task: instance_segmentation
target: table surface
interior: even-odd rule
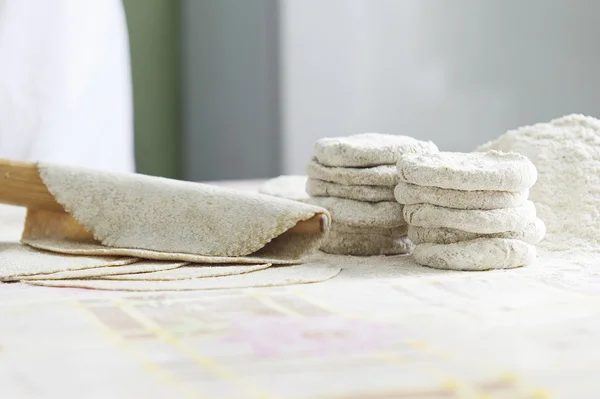
[[[36,287],[17,283],[0,285],[0,398],[318,398],[323,399],[452,398],[558,398],[581,399],[599,397],[600,381],[597,375],[600,362],[600,272],[595,261],[571,261],[541,253],[535,265],[515,270],[486,272],[447,272],[416,266],[410,257],[338,257],[319,255],[319,259],[343,265],[340,275],[323,283],[268,288],[183,292],[136,293]],[[11,212],[1,214],[0,240],[17,240],[23,212]],[[225,183],[241,189],[255,189],[257,181]]]

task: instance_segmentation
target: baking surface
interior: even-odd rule
[[[343,271],[336,277],[323,283],[270,288],[162,293],[134,293],[36,287],[19,284],[0,284],[0,398],[167,398],[262,398],[289,399],[494,398],[597,398],[600,387],[597,371],[600,364],[600,272],[594,259],[567,260],[541,253],[536,264],[516,270],[483,272],[448,272],[416,266],[410,257],[341,258],[318,254],[316,262],[343,262]],[[20,215],[3,211],[0,215],[0,237],[4,240],[18,238]],[[235,188],[255,189],[257,182],[233,182]]]

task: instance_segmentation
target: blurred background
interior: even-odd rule
[[[406,135],[434,141],[441,150],[469,151],[515,127],[545,121],[574,112],[600,117],[600,23],[600,1],[591,0],[451,0],[123,0],[129,38],[133,85],[136,169],[141,173],[200,181],[223,179],[265,178],[285,174],[302,174],[315,140],[321,137],[350,135],[367,131]]]
[[[600,27],[596,20],[600,12],[600,2],[592,0],[563,1],[397,0],[124,0],[129,25],[134,81],[137,165],[140,172],[199,180],[254,178],[303,173],[315,139],[371,131],[405,135],[432,140],[443,150],[468,151],[512,128],[574,113],[600,116]]]

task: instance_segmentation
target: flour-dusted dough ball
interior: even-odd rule
[[[447,244],[418,244],[412,254],[417,263],[434,268],[452,270],[469,270],[478,271],[496,269],[505,269],[519,267],[532,263],[536,256],[535,246],[516,239],[491,238],[479,238],[474,240]]]
[[[317,197],[337,197],[370,202],[391,201],[395,201],[393,186],[357,186],[345,185],[319,180],[309,178],[306,185],[306,191],[310,196]]]
[[[505,153],[497,151],[490,151],[482,153],[465,153],[443,152],[424,154],[403,154],[398,161],[397,166],[400,180],[412,184],[450,189],[471,191],[476,190],[510,191],[521,192],[533,186],[537,178],[537,171],[533,163],[526,157],[516,153]]]
[[[366,227],[393,228],[406,225],[402,212],[402,205],[394,201],[388,201],[373,203],[333,197],[313,197],[308,200],[308,203],[327,209],[331,215],[333,224],[338,223],[355,226]]]
[[[259,187],[258,191],[260,193],[277,197],[295,200],[299,201],[303,201],[309,198],[306,188],[307,177],[298,175],[283,175],[278,177],[268,180]]]
[[[547,226],[547,235],[540,246],[550,251],[576,251],[584,253],[600,250],[600,225],[599,221],[600,197],[600,119],[575,113],[555,119],[547,123],[539,123],[509,131],[496,139],[477,148],[478,152],[493,150],[518,153],[528,157],[537,168],[538,176],[536,183],[530,190],[529,199],[535,203],[538,214]]]
[[[537,217],[536,220],[528,225],[521,231],[509,231],[501,233],[487,234],[482,234],[447,228],[430,228],[415,226],[408,226],[408,236],[415,245],[426,243],[445,244],[471,240],[479,238],[504,238],[517,239],[533,245],[537,244],[544,238],[546,231],[544,222]]]
[[[373,133],[364,133],[345,137],[325,138],[317,140],[314,149],[314,155],[320,164],[330,166],[355,167],[365,167],[381,165],[394,165],[403,153],[414,153],[437,152],[438,148],[433,142],[420,140],[407,136]]]
[[[428,186],[421,186],[401,181],[397,185],[394,191],[395,199],[402,204],[409,205],[423,203],[428,203],[440,206],[459,209],[480,209],[484,210],[491,209],[509,208],[521,206],[527,200],[528,194],[528,189],[518,192],[482,190],[473,191],[446,189]]]
[[[374,234],[354,233],[331,231],[321,247],[321,251],[332,254],[360,256],[390,255],[409,254],[415,247],[406,236],[391,236]]]
[[[311,178],[340,184],[349,185],[389,186],[395,186],[398,181],[398,173],[395,165],[383,165],[371,167],[334,167],[322,165],[314,158],[308,165],[307,170],[308,177]]]
[[[536,217],[536,210],[534,204],[530,201],[526,201],[521,207],[487,210],[466,210],[447,208],[429,204],[425,204],[405,205],[403,211],[406,222],[410,225],[433,228],[448,228],[484,234],[500,233],[510,231],[519,231],[524,229],[530,223],[535,221]]]

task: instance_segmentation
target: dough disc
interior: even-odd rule
[[[310,196],[319,197],[337,197],[369,202],[395,201],[393,186],[364,186],[366,185],[357,186],[345,185],[309,178],[306,185],[306,191]]]
[[[467,241],[479,238],[504,238],[517,239],[533,245],[537,244],[544,238],[546,231],[544,222],[537,217],[536,220],[528,225],[521,231],[509,231],[501,233],[487,234],[482,234],[447,228],[430,228],[415,226],[409,226],[408,231],[408,236],[415,245],[426,243],[447,244],[464,241]]]
[[[448,228],[483,234],[500,233],[510,231],[521,231],[530,223],[535,221],[536,217],[536,210],[534,204],[530,201],[526,201],[522,206],[514,208],[497,209],[489,210],[467,210],[447,208],[429,204],[425,204],[405,205],[403,210],[404,218],[408,224],[418,226],[432,228]]]
[[[309,164],[307,170],[309,179],[310,178],[346,185],[364,185],[387,186],[395,186],[399,180],[397,170],[395,165],[383,165],[371,167],[356,168],[348,167],[333,167],[322,165],[314,159]]]
[[[410,240],[405,236],[390,236],[374,234],[354,233],[331,231],[328,237],[322,245],[321,250],[326,253],[344,255],[364,256],[409,254],[414,248]]]
[[[314,154],[320,164],[330,166],[355,167],[365,167],[383,165],[395,165],[401,154],[410,153],[438,152],[438,149],[434,143],[429,141],[421,141],[408,136],[395,135],[376,133],[365,133],[345,137],[323,138],[317,141],[314,148]]]
[[[491,209],[510,208],[520,206],[527,200],[529,193],[527,189],[521,192],[497,191],[473,191],[446,189],[428,186],[421,186],[401,181],[396,186],[394,192],[395,198],[399,203],[409,205],[423,203],[427,203],[444,207],[460,209]]]
[[[519,267],[532,263],[536,256],[536,250],[534,246],[519,240],[498,238],[481,238],[473,240],[449,244],[425,244],[417,245],[413,253],[413,257],[417,263],[434,268],[453,270],[478,270],[505,269]]]
[[[395,201],[389,201],[372,203],[340,198],[334,197],[316,197],[308,199],[309,203],[325,208],[330,212],[332,219],[332,224],[339,223],[352,226],[365,227],[392,228],[406,225],[402,213],[403,206]]]
[[[352,233],[354,234],[358,233],[379,235],[390,236],[398,237],[407,235],[409,227],[408,225],[404,225],[392,228],[366,227],[355,226],[337,222],[338,223],[332,223],[331,231]]]
[[[533,163],[525,156],[515,153],[505,153],[497,151],[489,151],[481,153],[465,153],[443,152],[424,154],[403,154],[397,164],[400,180],[417,185],[459,190],[488,190],[521,192],[533,186],[537,178],[537,171]]]

